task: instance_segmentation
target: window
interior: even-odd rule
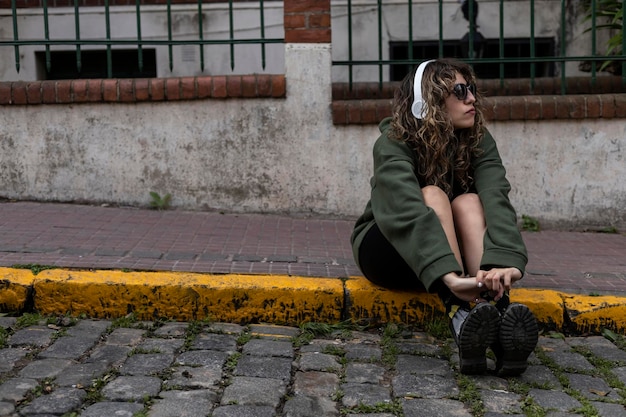
[[[510,38],[504,40],[504,58],[530,57],[530,38]],[[418,60],[431,59],[439,55],[439,45],[437,41],[427,41],[423,42],[413,42],[413,58]],[[504,63],[504,78],[530,78],[531,72],[531,63]],[[481,79],[500,79],[500,66],[496,63],[473,64],[476,75]],[[555,56],[555,43],[553,38],[535,38],[535,54],[537,58]],[[390,42],[390,60],[403,60],[408,59],[408,42],[403,41],[399,42]],[[462,58],[462,53],[461,41],[443,41],[443,57]],[[485,39],[483,47],[483,58],[499,58],[499,39]],[[553,77],[555,73],[553,62],[537,62],[535,66],[535,77]],[[398,64],[390,66],[390,81],[400,81],[410,71],[411,65]]]
[[[107,50],[82,50],[81,55],[81,72],[77,68],[77,51],[50,51],[51,64],[49,73],[46,69],[46,57],[44,52],[35,52],[39,80],[81,79],[98,78],[107,78]],[[156,49],[143,49],[143,70],[139,70],[137,50],[116,50],[111,50],[112,74],[113,78],[149,78],[156,77]]]

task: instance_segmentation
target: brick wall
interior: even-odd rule
[[[622,82],[621,76],[605,76],[593,80],[589,77],[573,77],[566,79],[568,95],[561,95],[561,78],[540,78],[535,80],[534,85],[527,79],[515,79],[507,80],[501,85],[499,80],[479,80],[478,87],[484,97],[485,117],[489,120],[538,120],[604,118],[626,118],[626,86]],[[345,83],[333,84],[333,123],[338,125],[355,124],[376,124],[383,118],[391,115],[393,93],[399,82],[389,82],[380,87],[378,83],[356,83],[351,87]]]
[[[284,17],[285,39],[286,43],[331,43],[331,27],[330,0],[289,0],[284,2]]]
[[[213,76],[145,79],[102,79],[19,82],[0,82],[0,105],[25,105],[48,104],[133,102],[212,99],[236,98],[284,98],[286,93],[285,75],[264,75],[251,75]]]

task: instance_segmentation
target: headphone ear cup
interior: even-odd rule
[[[421,119],[422,117],[422,113],[424,108],[424,104],[423,100],[417,100],[413,102],[411,110],[412,110],[412,113],[416,118]]]
[[[422,115],[422,110],[424,106],[424,101],[422,100],[416,100],[411,107],[411,113],[413,113],[413,116],[418,117],[416,118],[421,119]]]
[[[421,63],[418,67],[416,71],[413,84],[414,94],[414,100],[411,108],[413,116],[418,119],[422,119],[422,113],[425,109],[425,104],[424,100],[422,96],[422,81],[423,73],[427,65],[435,60],[429,60]]]

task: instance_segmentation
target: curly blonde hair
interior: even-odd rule
[[[426,65],[422,80],[422,94],[426,105],[422,121],[415,118],[411,111],[413,100],[413,85],[416,69],[406,76],[395,93],[390,133],[391,138],[405,142],[414,149],[417,156],[417,173],[425,183],[421,186],[432,185],[438,186],[452,197],[452,180],[460,185],[467,192],[472,184],[471,158],[478,153],[478,146],[482,138],[484,121],[480,94],[476,92],[474,105],[476,112],[474,125],[469,128],[455,130],[445,108],[445,100],[450,95],[458,73],[463,76],[468,84],[475,84],[476,80],[473,70],[469,65],[452,59],[438,59]]]

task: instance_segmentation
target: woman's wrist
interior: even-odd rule
[[[448,288],[453,289],[455,286],[456,281],[459,277],[457,273],[453,272],[451,272],[446,274],[441,278],[443,282]]]

